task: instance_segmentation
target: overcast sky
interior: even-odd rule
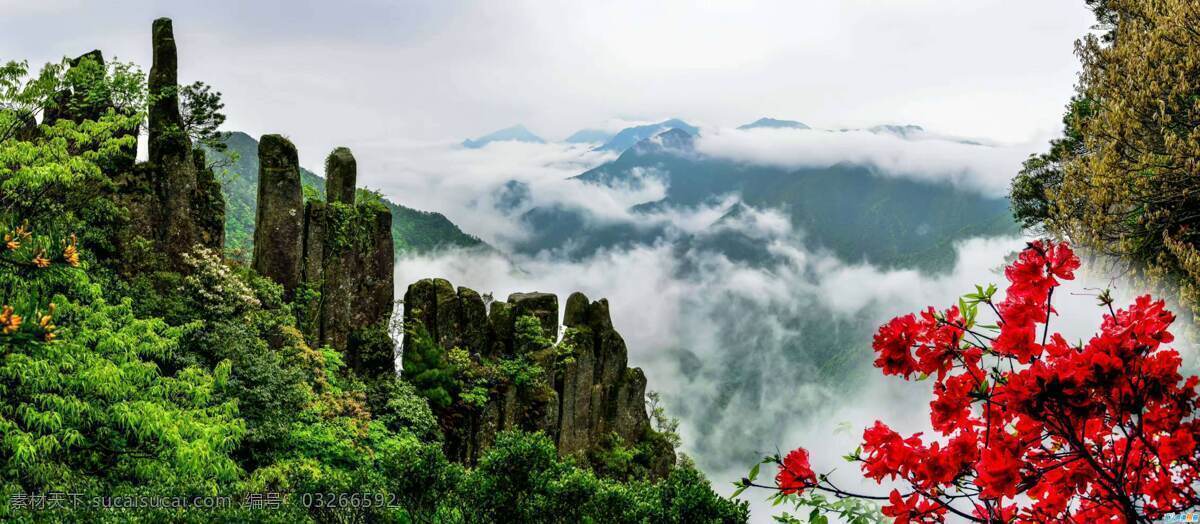
[[[733,126],[764,116],[795,119],[817,126],[836,127],[891,122],[916,123],[939,132],[1017,142],[1042,139],[1056,131],[1077,70],[1072,42],[1089,28],[1090,16],[1080,1],[1010,0],[949,1],[901,0],[682,2],[669,1],[555,2],[214,1],[194,2],[43,0],[0,0],[0,58],[42,62],[96,48],[150,68],[150,22],[157,16],[174,17],[183,81],[204,80],[225,94],[230,128],[257,134],[282,131],[299,144],[304,164],[313,168],[333,146],[396,141],[459,140],[520,122],[547,139],[559,139],[580,128],[604,126],[615,119],[648,120],[676,116],[709,126]]]

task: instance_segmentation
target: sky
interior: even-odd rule
[[[428,1],[167,1],[0,0],[0,59],[27,59],[36,64],[94,49],[150,68],[150,22],[161,15],[174,18],[183,83],[202,79],[224,93],[229,127],[256,135],[279,132],[297,142],[303,164],[314,168],[333,146],[424,141],[459,141],[518,123],[553,141],[582,128],[611,127],[624,120],[645,121],[677,116],[703,126],[732,127],[765,116],[799,120],[822,128],[854,127],[883,123],[913,123],[941,133],[1011,142],[1044,141],[1055,133],[1078,68],[1073,41],[1088,30],[1092,19],[1081,1],[981,0],[966,2],[911,0],[646,2]],[[360,158],[365,180],[382,179],[382,159]]]

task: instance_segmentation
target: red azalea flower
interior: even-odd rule
[[[888,323],[880,327],[874,338],[873,348],[878,355],[874,366],[881,368],[885,375],[901,375],[908,378],[916,369],[916,362],[912,355],[911,348],[915,344],[920,331],[915,315],[910,314],[905,316],[895,318]]]
[[[894,518],[894,524],[925,523],[936,523],[943,522],[946,509],[941,505],[925,499],[918,494],[912,494],[908,499],[904,499],[898,490],[893,489],[889,495],[889,503],[881,508],[883,515]]]
[[[999,309],[999,334],[993,338],[965,336],[957,307],[939,314],[932,308],[893,319],[879,329],[874,339],[875,363],[885,374],[910,378],[915,371],[934,378],[929,420],[940,438],[926,442],[917,434],[904,438],[879,420],[864,431],[861,458],[863,475],[878,482],[888,479],[910,485],[913,492],[907,497],[893,489],[882,512],[898,522],[941,522],[950,504],[989,522],[1123,522],[1132,519],[1153,520],[1200,505],[1200,377],[1182,377],[1180,353],[1164,346],[1175,339],[1169,329],[1175,318],[1162,301],[1142,296],[1126,309],[1102,313],[1102,326],[1086,344],[1071,344],[1061,335],[1040,330],[1054,314],[1052,288],[1073,278],[1080,262],[1066,244],[1039,240],[1031,243],[1004,272],[1010,283]],[[780,476],[780,488],[798,492],[812,479],[806,453],[796,456],[798,476]]]
[[[1017,486],[1021,479],[1020,470],[1024,463],[1020,460],[1019,445],[1018,440],[1002,432],[992,436],[992,440],[989,446],[982,450],[979,462],[976,467],[978,473],[977,484],[982,488],[980,497],[989,498],[1011,497],[1015,496]]]
[[[776,476],[776,482],[782,493],[789,494],[798,493],[816,484],[816,476],[811,468],[808,451],[803,448],[797,448],[789,453],[784,459]]]
[[[944,435],[948,435],[960,429],[969,429],[978,423],[971,418],[971,407],[972,399],[968,396],[978,386],[978,381],[972,376],[968,374],[960,374],[935,384],[934,389],[935,399],[930,403],[931,409],[931,423],[933,428]]]

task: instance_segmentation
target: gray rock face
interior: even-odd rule
[[[224,202],[217,179],[195,152],[183,126],[177,89],[178,62],[171,20],[165,18],[154,21],[152,28],[152,65],[148,81],[149,161],[138,165],[136,140],[99,162],[100,169],[113,183],[111,196],[127,213],[113,220],[111,246],[97,249],[96,254],[101,260],[112,262],[121,274],[129,275],[144,270],[191,271],[182,256],[197,247],[221,251],[224,241]],[[43,113],[43,124],[51,125],[60,120],[69,120],[77,123],[99,120],[111,110],[126,111],[114,99],[95,96],[97,92],[76,90],[76,86],[68,85],[53,97]],[[94,50],[69,61],[70,68],[95,68],[95,74],[106,74],[103,52]],[[39,131],[31,115],[23,115],[27,125],[17,134],[23,139],[33,139]],[[135,137],[139,132],[139,125],[133,123],[130,128],[115,130],[116,136]]]
[[[224,202],[217,179],[194,149],[183,126],[177,89],[177,54],[171,21],[165,18],[154,21],[152,29],[153,62],[148,81],[150,104],[148,111],[149,154],[147,163],[136,164],[137,146],[134,142],[100,164],[101,171],[112,180],[113,199],[128,212],[115,224],[111,250],[96,253],[101,259],[115,262],[122,275],[144,270],[168,269],[186,273],[191,269],[181,256],[198,247],[221,251],[224,241]],[[63,119],[78,122],[98,119],[110,110],[125,111],[111,99],[97,99],[94,93],[73,92],[68,85],[45,110],[43,123],[50,124]],[[104,70],[104,57],[100,51],[92,51],[70,61],[70,67],[95,67]],[[137,124],[130,129],[117,130],[117,135],[134,136],[139,132]],[[162,255],[163,262],[149,261],[147,254]]]
[[[628,368],[627,348],[621,336],[613,329],[606,300],[591,302],[582,293],[573,293],[567,300],[563,322],[566,328],[555,348],[532,349],[524,356],[544,370],[546,390],[522,388],[515,384],[501,383],[492,388],[487,404],[475,411],[442,413],[443,424],[454,424],[446,433],[447,455],[472,464],[491,444],[496,433],[510,428],[545,432],[555,439],[560,455],[586,459],[589,452],[596,449],[608,435],[615,434],[630,447],[649,437],[652,431],[645,403],[646,377],[639,368]],[[558,298],[550,293],[515,293],[505,302],[492,303],[487,313],[477,291],[462,287],[456,289],[445,279],[424,279],[409,285],[404,298],[406,333],[405,347],[409,345],[409,327],[418,322],[446,351],[454,347],[465,348],[480,365],[515,356],[513,349],[514,327],[518,318],[528,315],[538,319],[546,336],[558,335]],[[674,462],[674,450],[655,441],[654,473],[663,475]]]
[[[583,293],[575,292],[568,297],[565,308],[563,323],[567,327],[583,325],[587,323],[587,316],[589,309],[589,301]]]
[[[296,148],[280,135],[265,135],[259,143],[260,166],[253,269],[283,285],[287,298],[295,297],[302,288],[306,299],[298,312],[301,330],[314,345],[327,345],[344,351],[351,367],[360,371],[379,362],[390,365],[391,346],[366,348],[352,341],[368,330],[386,331],[393,310],[394,280],[393,271],[394,257],[390,210],[383,206],[354,203],[355,162],[348,149],[340,148],[330,155],[332,170],[339,179],[352,185],[329,194],[333,202],[304,201]],[[390,370],[372,368],[373,373],[395,372]]]
[[[344,147],[338,147],[327,157],[325,166],[327,202],[340,202],[354,205],[355,199],[356,175],[357,171],[356,160],[349,149]]]
[[[180,113],[177,78],[178,58],[171,19],[161,18],[154,21],[152,29],[153,61],[148,81],[148,87],[151,103],[149,110],[149,163],[155,166],[161,185],[163,228],[160,236],[162,247],[171,259],[178,259],[178,255],[189,252],[197,245],[219,250],[223,244],[224,201],[220,194],[219,185],[211,171],[204,166],[202,154],[197,162]]]
[[[301,280],[302,254],[304,239],[304,211],[303,194],[299,171],[298,155],[295,146],[287,139],[279,135],[268,134],[261,138],[258,151],[260,164],[252,266],[257,272],[274,280],[283,286],[287,297],[292,297]]]
[[[544,335],[553,341],[557,341],[558,335],[558,300],[556,295],[548,293],[534,292],[530,293],[515,293],[509,296],[508,302],[512,307],[514,319],[526,316],[532,316],[539,319]]]
[[[460,338],[460,343],[463,348],[468,350],[473,356],[479,356],[485,354],[488,349],[487,311],[482,298],[476,291],[465,287],[458,287],[459,324],[461,333]]]
[[[177,75],[178,61],[172,21],[166,17],[154,20],[152,27],[152,65],[148,79],[148,89],[150,94],[149,123],[150,128],[149,145],[149,157],[151,162],[161,165],[165,161],[182,161],[183,157],[190,149],[187,138],[184,132],[177,91],[178,87]]]

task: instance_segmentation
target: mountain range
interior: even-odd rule
[[[579,144],[596,143],[601,144],[607,142],[612,139],[615,133],[597,129],[582,129],[567,137],[564,141],[568,143]]]
[[[649,244],[681,233],[665,225],[654,224],[652,215],[670,209],[696,209],[703,206],[725,205],[731,196],[736,201],[725,213],[737,212],[742,206],[783,213],[811,248],[830,250],[846,261],[864,260],[879,265],[939,269],[953,264],[953,242],[973,236],[1016,233],[1006,199],[990,197],[948,184],[904,178],[883,172],[876,166],[844,162],[829,166],[792,168],[751,164],[702,154],[695,149],[693,133],[675,127],[635,143],[613,160],[573,177],[577,182],[615,188],[638,188],[653,180],[666,186],[663,198],[638,204],[629,210],[648,219],[640,224],[595,220],[587,210],[556,205],[531,208],[520,217],[532,234],[518,249],[528,253],[568,249],[571,257],[585,257],[602,249],[633,244]],[[727,237],[713,245],[727,247],[726,255],[762,261],[767,255],[750,239]]]

